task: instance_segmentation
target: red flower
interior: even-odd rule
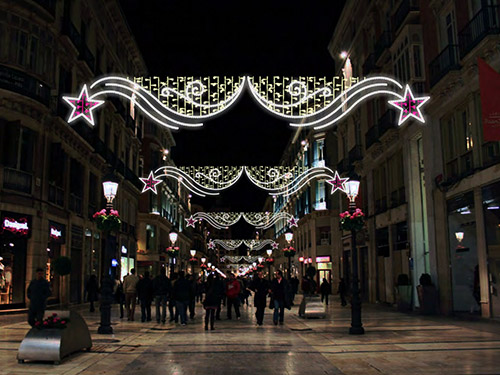
[[[65,325],[63,324],[66,324],[66,322],[67,321],[63,320],[62,319],[61,324]]]

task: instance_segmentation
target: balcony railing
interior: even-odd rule
[[[32,190],[32,174],[20,170],[8,168],[4,168],[4,178],[3,185],[4,189],[8,189],[28,194],[31,194]]]
[[[448,45],[434,60],[430,62],[429,66],[430,76],[430,83],[431,87],[438,83],[445,75],[451,71],[460,69],[459,58],[459,54],[458,45]]]
[[[83,214],[82,213],[82,198],[72,193],[71,195],[70,193],[69,209],[75,213],[79,215]]]
[[[395,14],[393,19],[394,31],[398,30],[403,24],[410,12],[419,10],[418,0],[403,0],[400,5]]]
[[[39,80],[21,71],[0,65],[0,88],[2,88],[31,98],[47,106],[50,104],[50,88]]]
[[[499,6],[485,6],[479,11],[459,33],[458,37],[459,43],[460,57],[463,58],[488,35],[495,34],[499,34],[500,32],[499,12],[500,8]]]
[[[378,126],[379,136],[380,137],[385,134],[388,130],[397,128],[398,126],[395,116],[395,112],[393,110],[389,109],[381,116],[381,117],[378,122]]]
[[[392,40],[392,33],[389,31],[384,31],[380,36],[375,45],[374,52],[375,58],[375,62],[377,62],[384,52],[387,49],[391,46]]]
[[[356,146],[352,148],[349,152],[348,157],[349,155],[349,163],[351,164],[357,161],[362,160],[363,156],[362,152],[362,148],[361,145],[356,145]]]
[[[53,203],[59,206],[64,207],[64,191],[63,189],[52,184],[49,184],[49,188],[48,201]]]
[[[95,70],[95,58],[94,56],[86,44],[87,43],[81,43],[80,49],[79,50],[80,52],[79,59],[85,61],[91,71],[94,72]]]
[[[365,146],[367,150],[374,144],[378,141],[379,137],[378,126],[374,125],[366,132],[365,137]]]
[[[377,69],[375,55],[374,53],[371,53],[367,58],[364,63],[362,67],[363,73],[364,76],[368,75],[370,72],[376,69]]]
[[[80,47],[82,42],[82,40],[81,36],[79,32],[71,21],[69,17],[67,17],[63,19],[62,33],[67,36],[78,51],[80,51]]]
[[[55,16],[56,4],[56,0],[34,0],[35,4],[36,3],[43,8],[53,16]]]

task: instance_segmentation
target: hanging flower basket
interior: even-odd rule
[[[50,329],[48,328],[62,329],[66,328],[68,323],[69,323],[69,319],[67,318],[63,319],[59,317],[58,317],[57,313],[53,313],[52,315],[40,322],[40,321],[35,322],[35,327],[39,329]]]
[[[97,212],[93,215],[93,219],[97,222],[97,228],[102,231],[108,232],[109,231],[119,231],[121,227],[121,222],[119,214],[117,210],[111,209],[108,215],[106,208],[101,210]]]
[[[352,214],[348,211],[346,211],[340,214],[340,223],[342,230],[346,230],[348,231],[353,230],[357,231],[363,228],[364,222],[364,214],[361,209],[357,208]]]
[[[273,265],[274,263],[274,259],[272,258],[268,258],[267,257],[266,262],[268,265]]]
[[[169,247],[165,249],[169,257],[174,258],[178,257],[179,253],[179,247]]]
[[[198,259],[195,257],[193,257],[189,259],[189,263],[193,266],[197,265],[198,263]]]
[[[204,263],[203,262],[200,266],[201,269],[206,269],[209,267]]]
[[[258,269],[260,270],[264,269],[265,265],[264,267],[264,264],[259,263],[257,266]]]
[[[294,257],[296,253],[296,249],[295,249],[291,246],[288,247],[283,249],[284,255],[289,258]]]

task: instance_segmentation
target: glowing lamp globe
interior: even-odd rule
[[[118,183],[111,181],[106,181],[101,185],[103,185],[103,189],[104,195],[108,202],[111,203],[116,196],[118,187]]]
[[[464,236],[464,232],[456,232],[455,235],[458,242],[461,242],[463,240]]]
[[[204,257],[202,257],[201,260],[202,263],[205,263],[207,259]]]
[[[304,257],[302,256],[298,258],[299,262],[302,262],[300,263],[304,262]]]
[[[196,250],[192,249],[191,251],[190,249],[190,253],[192,257],[195,257],[196,254]]]
[[[271,256],[273,252],[273,250],[271,249],[267,249],[267,252],[268,256]]]
[[[260,263],[262,263],[264,259],[263,257],[258,257],[259,264]]]
[[[169,233],[169,238],[173,245],[177,240],[178,238],[178,234],[175,232],[173,231]]]
[[[345,183],[346,189],[346,193],[348,197],[351,202],[354,202],[359,192],[359,188],[360,182],[355,180],[350,180]]]
[[[285,238],[287,242],[291,242],[293,239],[293,233],[291,232],[286,232],[285,234]]]

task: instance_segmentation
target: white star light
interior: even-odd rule
[[[403,99],[388,101],[388,103],[394,106],[400,110],[400,115],[399,119],[398,126],[401,126],[405,121],[411,117],[425,124],[425,120],[420,110],[421,106],[427,102],[431,98],[428,96],[415,98],[411,90],[409,85],[406,85],[405,93]]]
[[[92,111],[104,103],[105,101],[89,98],[87,87],[88,86],[84,85],[78,97],[62,96],[63,100],[67,102],[72,108],[72,111],[69,118],[68,118],[67,122],[70,123],[79,118],[82,117],[90,124],[94,127],[95,123]]]

